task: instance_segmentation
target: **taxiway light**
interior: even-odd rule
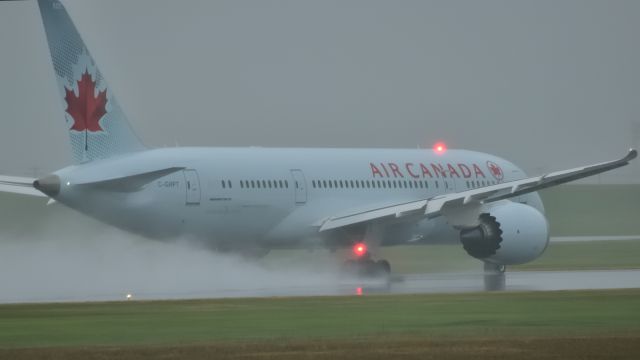
[[[354,245],[353,250],[354,254],[359,257],[362,256],[367,253],[367,247],[365,243],[358,243]]]

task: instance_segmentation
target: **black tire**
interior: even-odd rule
[[[344,262],[342,266],[341,272],[344,274],[349,275],[355,275],[359,273],[357,261],[350,259]]]
[[[387,276],[391,274],[391,268],[390,263],[386,260],[382,259],[377,261],[377,266],[380,271],[383,275],[387,275]]]
[[[358,275],[361,277],[371,277],[376,275],[377,269],[376,262],[370,259],[362,259],[357,262],[358,268]]]

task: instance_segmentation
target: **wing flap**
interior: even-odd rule
[[[325,231],[359,223],[387,218],[397,218],[406,217],[412,215],[422,215],[427,204],[427,200],[421,200],[417,201],[365,210],[360,212],[356,212],[342,216],[338,216],[329,218],[321,225],[319,231]]]

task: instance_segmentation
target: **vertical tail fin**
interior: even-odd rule
[[[74,161],[79,163],[145,149],[133,131],[78,32],[63,5],[57,0],[38,0],[40,10],[61,99],[65,110],[65,120],[69,133]]]

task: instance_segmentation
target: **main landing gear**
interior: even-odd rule
[[[343,265],[343,273],[363,278],[389,278],[391,271],[391,267],[389,261],[382,259],[377,261],[373,260],[371,254],[364,243],[359,243],[354,245],[353,250],[353,257],[345,261]]]
[[[506,266],[504,265],[499,265],[487,262],[484,262],[484,287],[485,291],[504,291],[506,287],[506,274],[505,276]]]

